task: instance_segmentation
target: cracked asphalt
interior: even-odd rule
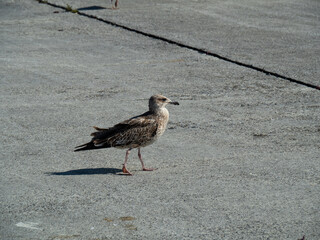
[[[0,96],[1,156],[0,239],[266,239],[320,239],[320,113],[319,90],[269,75],[204,54],[137,33],[36,1],[4,0],[0,2]],[[81,12],[150,34],[209,51],[232,60],[255,66],[315,86],[320,86],[319,69],[320,44],[319,17],[320,4],[317,0],[295,1],[205,1],[166,1],[120,0],[120,8],[112,11],[110,1],[49,0],[49,2],[64,7],[68,4]],[[108,127],[128,118],[146,112],[148,98],[157,92],[179,102],[180,106],[169,106],[170,120],[167,131],[158,142],[141,150],[147,167],[159,168],[152,172],[141,172],[137,151],[131,151],[128,166],[135,176],[129,177],[120,174],[126,151],[111,149],[74,153],[74,147],[89,140],[92,126]]]

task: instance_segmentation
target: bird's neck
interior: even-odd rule
[[[169,119],[169,114],[168,110],[164,107],[160,108],[159,108],[154,112],[157,117],[158,125],[158,132],[159,136],[161,136],[165,130],[167,126]]]
[[[168,110],[164,107],[162,108],[158,108],[156,112],[155,113],[159,120],[160,120],[159,123],[161,123],[161,128],[165,129],[169,120],[169,114]]]
[[[160,117],[162,117],[169,118],[169,114],[168,110],[164,107],[159,108],[153,109],[153,112]]]

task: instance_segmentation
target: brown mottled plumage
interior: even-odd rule
[[[165,131],[169,118],[169,111],[165,108],[167,104],[179,105],[179,102],[174,102],[167,98],[161,95],[153,95],[149,100],[149,110],[143,114],[121,122],[110,128],[102,128],[94,127],[97,131],[91,134],[93,137],[91,141],[85,144],[76,147],[75,151],[79,151],[113,147],[123,149],[128,149],[126,153],[125,161],[123,165],[123,173],[133,175],[127,170],[126,165],[130,150],[134,148],[138,148],[138,155],[144,171],[150,171],[154,169],[145,168],[140,152],[140,148],[150,145],[158,139]]]

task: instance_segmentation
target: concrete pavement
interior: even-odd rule
[[[319,193],[320,175],[320,107],[318,90],[271,76],[203,54],[139,34],[35,1],[4,0],[0,4],[0,62],[1,90],[0,100],[1,148],[1,239],[302,239],[316,239],[320,237]],[[319,21],[317,17],[319,6],[318,1],[259,1],[245,1],[241,5],[236,1],[120,1],[120,10],[112,11],[107,1],[51,1],[55,4],[85,9],[91,6],[102,6],[102,10],[83,10],[83,12],[133,28],[207,50],[235,60],[260,67],[301,81],[319,85]],[[77,153],[72,152],[74,147],[89,140],[93,125],[107,127],[147,110],[147,99],[157,92],[180,102],[180,106],[171,106],[169,128],[158,142],[142,150],[146,166],[159,168],[153,172],[142,172],[136,152],[132,151],[128,165],[134,177],[119,176],[125,152],[115,149]]]

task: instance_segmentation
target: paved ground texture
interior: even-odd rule
[[[107,239],[296,239],[320,240],[320,90],[320,58],[319,0],[242,1],[232,0],[173,0],[120,0],[120,10],[112,10],[110,1],[94,0],[50,0],[46,3],[30,0],[1,0],[0,5],[0,104],[1,210],[0,238],[5,240],[18,239],[76,239],[100,240]],[[158,168],[155,172],[141,172],[136,150],[131,153],[128,166],[135,176],[129,177],[120,174],[126,151],[114,149],[74,153],[74,147],[89,140],[92,126],[109,127],[118,122],[146,111],[148,98],[157,92],[179,102],[181,106],[169,106],[170,120],[167,131],[157,143],[142,150],[146,166]],[[79,10],[79,15],[64,10],[67,5]]]

